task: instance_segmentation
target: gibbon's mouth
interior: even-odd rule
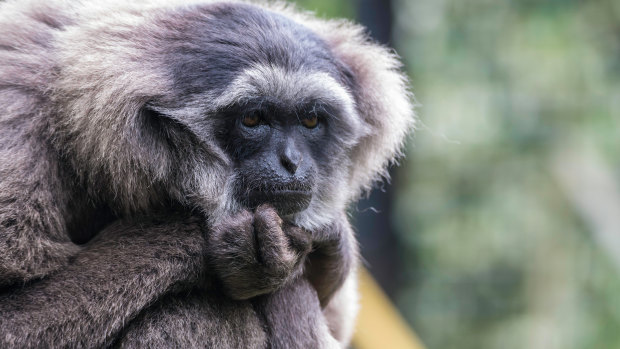
[[[281,216],[292,214],[305,210],[309,205],[312,198],[312,192],[308,190],[283,190],[261,191],[255,190],[257,191],[250,191],[249,198],[250,207],[254,208],[264,203],[267,203],[273,206]]]

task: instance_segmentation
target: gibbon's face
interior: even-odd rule
[[[170,67],[177,96],[171,99],[180,107],[171,112],[158,108],[165,115],[176,115],[175,120],[191,131],[200,145],[212,142],[215,135],[218,147],[226,154],[232,167],[232,189],[234,200],[243,207],[254,208],[263,203],[271,203],[282,215],[293,214],[305,210],[314,200],[324,204],[347,174],[349,163],[347,152],[354,144],[359,135],[360,121],[356,113],[353,92],[355,88],[353,78],[347,67],[333,56],[324,42],[308,29],[280,15],[253,6],[236,4],[209,7],[209,16],[198,17],[188,26],[178,47],[173,43],[167,48],[170,53]],[[168,125],[165,132],[169,134],[174,125]]]
[[[293,106],[287,106],[274,99],[259,98],[241,107],[237,106],[228,111],[227,135],[225,141],[237,168],[237,179],[235,187],[235,194],[238,200],[251,209],[263,203],[270,203],[283,215],[299,212],[307,208],[312,198],[321,166],[329,162],[328,145],[330,141],[329,129],[330,118],[329,106],[322,105],[320,101],[310,101]]]

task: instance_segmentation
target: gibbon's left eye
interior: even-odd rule
[[[245,115],[242,120],[242,124],[247,127],[254,127],[259,125],[262,120],[259,114],[257,113],[252,113]]]
[[[301,122],[304,127],[311,129],[317,127],[319,122],[318,117],[315,115],[314,115],[302,119]]]

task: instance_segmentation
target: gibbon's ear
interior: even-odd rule
[[[387,48],[371,42],[363,32],[362,26],[344,23],[335,28],[331,37],[327,37],[335,54],[351,69],[357,87],[354,91],[358,114],[371,131],[361,138],[360,142],[354,149],[352,156],[351,186],[353,190],[370,190],[374,182],[388,177],[387,167],[402,155],[401,150],[415,123],[415,117],[412,101],[413,96],[408,89],[409,83],[407,77],[401,70],[402,66],[396,55]]]
[[[156,150],[165,151],[176,151],[186,143],[189,138],[195,138],[192,132],[187,126],[147,103],[138,110],[138,118],[140,126],[140,139],[141,145],[146,147],[152,151]]]

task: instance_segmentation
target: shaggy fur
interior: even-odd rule
[[[0,4],[0,254],[0,347],[185,347],[276,348],[337,347],[350,341],[356,309],[355,272],[357,249],[345,212],[347,206],[386,174],[385,169],[397,156],[414,119],[407,84],[395,54],[367,39],[362,27],[347,22],[322,20],[279,3],[198,0],[80,1],[13,0]],[[292,112],[301,104],[323,105],[330,124],[323,147],[313,150],[322,156],[308,209],[282,218],[268,206],[250,213],[234,194],[239,180],[224,129],[228,111],[270,98]]]

